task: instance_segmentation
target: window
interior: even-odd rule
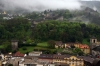
[[[95,40],[93,40],[93,43],[95,43]]]

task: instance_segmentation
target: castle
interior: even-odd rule
[[[97,38],[93,37],[91,38],[90,39],[90,48],[92,49],[98,46],[100,46],[100,42],[98,42]]]

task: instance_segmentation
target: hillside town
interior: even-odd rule
[[[98,60],[97,63],[100,62],[99,58],[100,54],[99,54],[100,52],[95,51],[91,49],[91,48],[95,47],[99,45],[100,47],[100,45],[96,38],[92,37],[90,40],[91,46],[85,45],[87,44],[73,43],[65,43],[65,44],[60,41],[55,41],[55,48],[63,48],[68,49],[72,47],[70,46],[74,46],[81,49],[85,54],[89,54],[86,56],[82,55],[84,56],[75,55],[65,54],[58,53],[54,54],[43,54],[43,52],[41,51],[34,51],[27,53],[29,54],[24,54],[19,51],[16,51],[18,52],[11,54],[13,53],[4,54],[0,53],[0,66],[8,66],[9,64],[13,64],[13,66],[93,66],[91,65],[96,66],[92,64],[94,63],[93,62],[96,60]],[[18,41],[13,40],[14,41],[11,41],[13,51],[14,49],[15,51],[18,47]],[[96,56],[93,55],[98,55],[98,57]],[[90,53],[92,54],[90,57]],[[96,59],[97,58],[99,59]]]
[[[70,11],[66,9],[67,10],[46,10],[43,12],[35,12],[23,14],[12,14],[8,13],[5,11],[0,12],[0,66],[100,66],[100,26],[97,25],[100,25],[99,19],[100,21],[100,16],[98,12],[97,13],[96,8],[92,9],[87,7],[83,10],[77,11]],[[90,23],[91,21],[91,25]]]

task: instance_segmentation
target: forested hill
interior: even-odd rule
[[[31,23],[26,19],[22,18],[17,18],[9,20],[0,21],[0,41],[1,43],[7,41],[12,41],[10,40],[14,39],[20,40],[29,39],[31,35],[31,31],[32,32],[30,27]]]
[[[64,42],[82,42],[82,40],[86,38],[87,39],[88,39],[92,36],[94,36],[98,38],[99,40],[100,38],[100,26],[95,25],[91,24],[87,24],[78,22],[74,22],[62,21],[57,21],[53,20],[45,21],[36,25],[33,29],[33,27],[31,27],[31,22],[26,19],[22,18],[17,18],[9,20],[4,20],[4,22],[0,22],[0,41],[1,43],[9,40],[10,42],[12,39],[25,40],[37,40],[46,41],[51,39],[54,40],[60,40]]]
[[[89,39],[91,38],[89,37],[96,36],[99,40],[100,38],[100,26],[98,26],[91,24],[87,24],[76,22],[70,22],[56,21],[45,21],[47,22],[40,23],[37,25],[36,26],[34,29],[34,38],[37,39],[43,40],[43,41],[52,39],[53,40],[60,40],[64,42],[82,42],[82,40],[86,38]]]

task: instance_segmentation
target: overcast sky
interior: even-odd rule
[[[1,3],[5,6],[2,7],[0,6],[1,9],[8,10],[17,10],[15,9],[20,8],[30,11],[42,11],[48,9],[80,9],[81,4],[77,1],[79,0],[0,0],[0,4]]]

